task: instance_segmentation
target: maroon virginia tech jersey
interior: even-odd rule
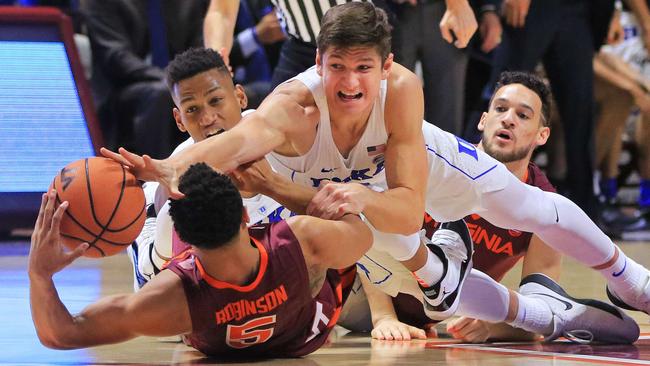
[[[238,286],[215,279],[205,272],[198,258],[189,250],[173,259],[167,267],[182,279],[192,321],[192,332],[184,336],[186,343],[207,355],[233,357],[296,357],[308,354],[319,348],[326,340],[331,329],[335,325],[354,278],[354,267],[345,271],[328,270],[326,279],[318,295],[312,298],[307,267],[298,241],[285,221],[248,228],[253,244],[258,248],[260,255],[259,271],[254,281],[250,285]]]
[[[469,229],[474,245],[473,267],[482,271],[498,281],[525,255],[532,237],[532,233],[504,229],[494,226],[475,213],[464,218]],[[555,192],[555,188],[550,183],[545,175],[532,161],[528,166],[525,183],[538,187],[545,191]],[[438,223],[426,214],[423,226],[429,238],[438,227]]]

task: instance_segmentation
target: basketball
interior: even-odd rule
[[[83,256],[96,258],[113,255],[127,248],[135,239],[143,228],[146,215],[144,193],[135,176],[120,164],[110,159],[98,157],[76,160],[64,167],[54,179],[52,186],[56,190],[58,203],[68,201],[69,205],[61,221],[61,235],[63,243],[72,250],[84,242],[91,244]]]

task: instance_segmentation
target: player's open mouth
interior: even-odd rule
[[[512,140],[513,138],[512,132],[508,130],[502,129],[498,131],[497,130],[496,137],[503,140]]]
[[[360,99],[363,95],[364,94],[360,92],[355,94],[349,94],[339,91],[338,94],[339,98],[343,99],[344,100],[355,100]]]
[[[206,134],[206,138],[207,138],[218,135],[224,132],[226,130],[222,129],[219,129],[219,130],[211,132]]]

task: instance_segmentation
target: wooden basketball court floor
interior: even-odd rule
[[[242,363],[289,365],[453,365],[608,365],[650,365],[650,329],[648,316],[640,313],[630,313],[641,324],[642,336],[633,346],[580,345],[561,341],[550,344],[533,343],[487,344],[481,345],[461,344],[445,337],[407,342],[389,341],[372,341],[368,334],[350,334],[338,327],[326,346],[304,358],[261,361],[248,360]],[[26,270],[28,245],[27,241],[0,242],[0,364],[23,365],[53,364],[58,365],[82,364],[105,365],[219,364],[220,360],[205,358],[198,352],[179,343],[144,337],[120,344],[73,351],[60,351],[47,349],[38,342],[31,319],[28,296],[29,285]],[[101,296],[132,290],[131,264],[125,254],[101,260],[80,259],[55,277],[60,297],[73,313]],[[586,269],[571,259],[565,259],[561,283],[573,296],[605,299],[604,282],[598,273]],[[646,266],[650,265],[649,242],[621,243],[626,253]],[[509,287],[515,286],[519,277],[519,270],[515,270],[504,280]]]

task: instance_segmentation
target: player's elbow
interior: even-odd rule
[[[58,350],[67,350],[81,348],[72,344],[68,338],[64,336],[46,335],[42,334],[39,331],[38,338],[42,345],[48,348]]]

